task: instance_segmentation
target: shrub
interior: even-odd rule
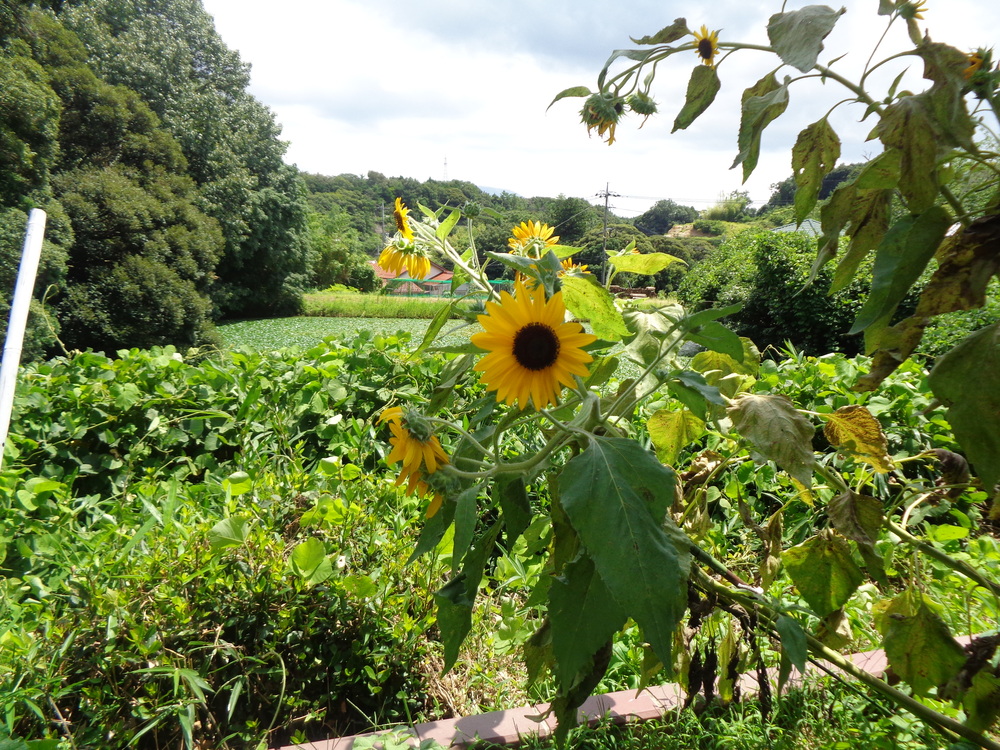
[[[746,231],[728,240],[712,255],[697,266],[696,272],[687,274],[677,290],[685,304],[700,307],[742,304],[742,309],[727,319],[736,332],[753,340],[761,350],[770,347],[782,348],[787,342],[807,354],[824,354],[830,352],[856,354],[864,347],[861,335],[847,335],[871,283],[870,262],[845,289],[833,295],[828,294],[833,270],[829,264],[821,269],[813,283],[806,286],[815,254],[813,240],[802,233]],[[912,310],[918,290],[900,304],[900,311]]]

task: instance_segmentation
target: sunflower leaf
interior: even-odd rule
[[[610,261],[615,267],[617,271],[647,275],[654,275],[676,263],[687,264],[684,260],[670,254],[659,252],[641,254],[615,255],[610,257]]]
[[[667,465],[674,464],[682,448],[701,437],[705,431],[705,422],[686,409],[661,409],[651,416],[647,424],[649,434],[656,451],[657,458]]]
[[[571,689],[575,678],[597,651],[625,625],[627,617],[598,574],[593,561],[589,556],[583,554],[564,567],[560,575],[553,578],[549,592],[549,611],[553,655],[555,659],[555,675],[565,692]]]
[[[560,475],[561,503],[569,520],[594,563],[597,573],[625,614],[635,620],[662,663],[670,666],[674,631],[686,608],[690,560],[686,538],[670,521],[667,512],[674,500],[677,475],[632,439],[594,437],[584,452],[569,461]]]
[[[845,8],[835,11],[827,6],[811,5],[798,10],[772,15],[767,26],[768,37],[774,50],[783,62],[803,72],[812,70],[823,47],[822,41],[832,30],[839,16],[846,12]]]
[[[974,333],[937,360],[928,377],[928,382],[934,395],[948,406],[947,418],[957,438],[988,492],[992,492],[1000,477],[1000,323],[995,323]]]
[[[875,260],[871,290],[849,333],[857,333],[890,316],[913,284],[917,280],[940,245],[952,220],[947,210],[940,206],[932,206],[918,216],[905,216],[891,227],[878,247]]]
[[[688,85],[684,104],[673,124],[672,133],[678,130],[685,129],[711,105],[721,87],[721,83],[716,70],[714,66],[697,65],[693,70]]]
[[[739,153],[735,159],[732,168],[742,163],[744,182],[752,174],[758,162],[761,136],[767,125],[783,113],[788,105],[788,86],[790,79],[786,76],[785,81],[779,84],[773,74],[770,73],[745,90],[742,97],[742,108],[738,139]]]
[[[816,205],[824,176],[834,168],[840,155],[840,140],[825,117],[800,132],[792,151],[792,166],[796,184],[794,200],[796,222],[801,224]]]
[[[668,44],[691,34],[687,26],[685,18],[677,18],[671,25],[662,29],[655,34],[644,36],[638,39],[630,37],[631,41],[636,44],[653,45]]]
[[[549,108],[558,101],[564,98],[571,97],[585,97],[590,96],[592,92],[585,86],[576,86],[568,88],[557,94],[547,108]]]
[[[498,522],[479,538],[465,556],[461,572],[451,580],[435,594],[435,600],[438,606],[437,618],[444,650],[444,666],[441,673],[447,673],[457,660],[460,648],[471,628],[473,606],[483,574],[486,560],[492,549],[502,525]]]
[[[841,609],[864,580],[863,574],[852,558],[850,549],[843,537],[831,531],[825,531],[785,551],[781,556],[784,567],[803,598],[816,614],[822,617]]]
[[[589,320],[594,334],[601,338],[613,341],[617,341],[630,334],[621,313],[615,306],[613,299],[608,291],[596,283],[584,278],[567,275],[561,279],[564,304],[577,318]]]
[[[930,107],[931,101],[926,94],[903,97],[886,108],[875,132],[887,149],[898,149],[900,153],[900,173],[898,187],[911,214],[920,214],[936,203],[939,194],[938,159],[938,150],[941,133]]]

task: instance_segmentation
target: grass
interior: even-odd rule
[[[355,292],[318,292],[304,295],[305,316],[364,318],[387,318],[432,319],[448,298],[424,296],[409,297],[380,294],[367,294]]]
[[[327,337],[333,336],[351,341],[359,330],[367,330],[386,336],[404,332],[411,336],[411,341],[419,344],[427,330],[430,319],[389,317],[383,318],[343,317],[294,317],[286,318],[242,321],[218,325],[218,330],[228,348],[248,348],[258,351],[273,351],[293,347],[309,349]],[[466,343],[469,337],[478,330],[478,326],[470,326],[457,321],[446,326],[435,345],[457,345]]]

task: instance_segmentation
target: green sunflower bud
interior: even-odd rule
[[[657,113],[657,106],[655,101],[647,94],[643,92],[638,92],[629,97],[627,102],[630,109],[638,115],[648,116]]]

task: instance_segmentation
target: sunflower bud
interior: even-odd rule
[[[615,128],[620,117],[624,110],[624,105],[620,99],[604,94],[598,93],[590,96],[586,101],[581,111],[582,122],[587,126],[588,133],[596,128],[600,137],[608,133],[608,145],[613,144],[615,137]]]
[[[642,92],[637,92],[630,96],[627,103],[630,109],[638,115],[648,116],[657,113],[657,107],[656,102],[646,93]]]

